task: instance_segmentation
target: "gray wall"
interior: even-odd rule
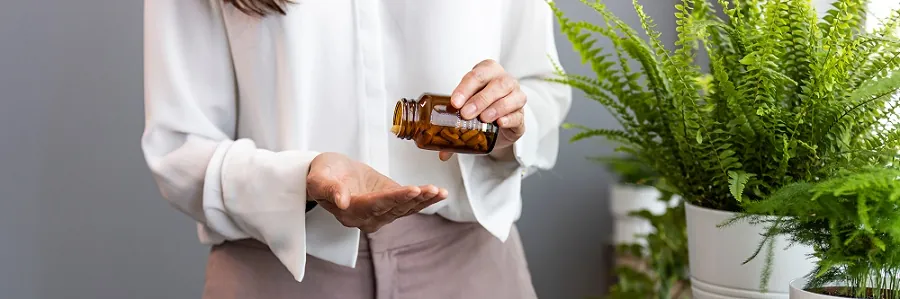
[[[523,216],[519,223],[535,286],[541,298],[560,299],[582,299],[587,296],[603,294],[607,287],[605,277],[610,270],[611,254],[605,246],[612,240],[612,223],[608,207],[608,184],[616,180],[600,165],[587,161],[585,157],[612,154],[614,149],[606,141],[599,139],[567,143],[575,131],[563,130],[558,163],[553,171],[541,173],[527,179],[523,189],[524,203]],[[601,105],[585,98],[580,91],[574,91],[575,98],[567,122],[582,124],[594,127],[617,128],[618,124]],[[672,1],[642,0],[645,12],[653,18],[659,30],[663,32],[662,43],[669,45],[673,44],[674,7]],[[581,64],[580,56],[573,52],[570,42],[563,35],[557,33],[557,44],[561,61],[567,72],[593,76],[589,66]],[[555,0],[558,6],[573,20],[602,21],[593,10],[576,0]],[[612,11],[639,32],[643,31],[630,1],[618,0],[603,0]],[[608,41],[601,39],[596,44],[606,48],[612,47]]]
[[[0,298],[199,298],[207,249],[196,242],[192,223],[169,207],[159,196],[142,159],[139,140],[143,124],[141,46],[142,1],[91,0],[5,1],[0,6]],[[611,228],[606,205],[606,187],[609,177],[599,166],[585,162],[584,156],[611,152],[603,143],[589,142],[562,145],[558,167],[552,172],[538,174],[526,181],[524,218],[520,225],[535,284],[542,298],[581,298],[602,293],[606,264],[603,244],[609,239]],[[569,121],[605,127],[615,126],[603,109],[577,95]],[[662,29],[672,24],[670,2],[643,1]],[[568,42],[560,35],[559,46],[563,63],[570,71],[590,74],[574,55]],[[597,19],[593,13],[574,0],[557,0],[575,18]],[[628,1],[606,1],[633,24],[636,18]]]
[[[197,243],[192,223],[169,207],[159,194],[142,159],[139,141],[143,125],[142,80],[142,1],[92,0],[53,0],[49,1],[0,1],[0,170],[0,299],[57,298],[111,299],[128,298],[198,298],[201,289],[206,248]]]

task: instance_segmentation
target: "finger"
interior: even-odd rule
[[[460,116],[464,119],[473,119],[485,112],[489,112],[485,110],[494,103],[510,94],[519,87],[515,79],[508,75],[503,75],[493,80],[483,89],[467,100],[466,103],[460,111]],[[496,111],[489,111],[496,115],[485,115],[481,117],[497,118]]]
[[[440,152],[439,155],[440,160],[443,161],[448,161],[451,157],[452,159],[453,153],[447,152]]]
[[[370,218],[379,216],[389,211],[394,207],[414,199],[421,194],[421,188],[414,186],[406,186],[392,189],[368,193],[357,196],[354,200],[353,213],[359,217],[364,218]]]
[[[500,128],[508,129],[512,130],[518,134],[523,133],[524,125],[524,113],[521,109],[498,119],[498,124]]]
[[[362,196],[361,204],[356,212],[362,217],[369,218],[373,218],[382,215],[386,213],[395,207],[406,203],[412,201],[422,193],[418,187],[408,186],[393,189],[370,193]]]
[[[429,204],[423,207],[422,205],[429,202],[436,202],[446,198],[448,193],[446,189],[435,187],[437,186],[430,185],[426,186],[422,186],[423,194],[419,196],[416,200],[416,205],[411,208],[421,207],[420,209],[428,206]]]
[[[435,186],[431,185],[425,185],[418,187],[423,191],[420,195],[413,199],[403,204],[395,206],[391,211],[378,217],[381,218],[395,218],[402,217],[407,215],[408,211],[414,208],[423,202],[431,199],[438,195],[441,191],[441,189]]]
[[[496,62],[492,60],[485,60],[478,64],[463,77],[461,81],[455,89],[451,96],[451,104],[454,108],[461,109],[468,99],[486,86],[494,79],[500,76],[505,72],[501,66]]]
[[[428,207],[446,199],[450,193],[445,189],[440,189],[437,195],[425,201],[421,202],[414,208],[407,212],[407,216],[418,212]]]
[[[429,200],[441,194],[441,192],[447,193],[446,192],[446,190],[437,187],[433,185],[423,185],[425,186],[420,186],[420,187],[423,191],[421,195],[415,200],[418,202],[424,202]]]
[[[324,200],[332,203],[336,205],[336,207],[342,210],[346,210],[350,204],[350,193],[348,187],[344,184],[330,175],[326,172],[319,173],[311,173],[307,178],[307,194],[315,200]]]
[[[525,105],[527,98],[525,94],[520,90],[516,89],[502,98],[494,102],[480,114],[482,122],[491,123],[514,112],[521,110]]]

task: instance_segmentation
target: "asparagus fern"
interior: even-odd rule
[[[757,223],[765,223],[768,227],[766,240],[781,235],[786,236],[792,244],[802,244],[814,249],[813,258],[817,259],[817,266],[808,276],[807,289],[821,293],[856,298],[875,298],[900,299],[900,169],[893,167],[868,167],[860,170],[845,170],[830,179],[818,182],[796,182],[781,189],[766,199],[748,204],[747,213],[741,217]],[[764,217],[759,215],[775,213],[794,215],[791,217]]]

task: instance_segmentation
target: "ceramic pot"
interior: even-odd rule
[[[657,215],[664,213],[667,207],[666,203],[658,200],[661,194],[656,188],[647,186],[632,185],[626,184],[613,184],[610,190],[610,208],[614,221],[613,225],[614,229],[613,244],[634,243],[645,245],[642,239],[635,237],[638,235],[652,233],[652,227],[648,221],[627,215],[632,212],[646,209]]]
[[[613,184],[610,189],[609,205],[613,219],[613,228],[614,232],[612,241],[607,246],[607,250],[611,252],[609,264],[615,267],[625,266],[630,267],[638,271],[648,271],[647,261],[639,257],[624,253],[619,253],[616,249],[618,244],[639,244],[646,247],[646,240],[637,236],[652,233],[654,229],[648,221],[628,215],[629,213],[646,209],[657,215],[664,213],[667,207],[666,203],[658,200],[662,194],[654,187],[625,184]],[[611,270],[607,283],[611,285],[616,283],[618,278]]]
[[[790,281],[808,274],[814,267],[814,262],[807,257],[813,251],[809,247],[794,245],[786,249],[788,243],[784,237],[776,238],[772,272],[767,287],[767,292],[763,292],[760,286],[761,276],[764,267],[765,249],[754,259],[746,264],[741,263],[751,256],[757,247],[765,230],[764,225],[755,225],[742,221],[720,229],[718,225],[735,216],[735,213],[708,209],[686,203],[686,211],[692,290],[695,299],[721,299],[726,298],[763,299],[788,298]]]

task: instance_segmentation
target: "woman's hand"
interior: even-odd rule
[[[498,139],[494,150],[506,148],[515,143],[525,133],[523,108],[527,101],[527,97],[520,88],[518,80],[507,73],[501,65],[493,60],[484,60],[478,64],[469,72],[463,78],[451,96],[451,104],[460,111],[461,116],[467,120],[479,117],[482,122],[489,123],[496,121],[500,128]],[[440,159],[445,161],[451,158],[453,153],[445,152],[440,152]]]
[[[347,227],[356,227],[367,233],[376,231],[385,225],[399,218],[415,213],[448,197],[448,191],[432,185],[420,186],[402,186],[368,166],[337,153],[322,153],[312,161],[307,179],[307,190],[310,200],[315,200]]]

